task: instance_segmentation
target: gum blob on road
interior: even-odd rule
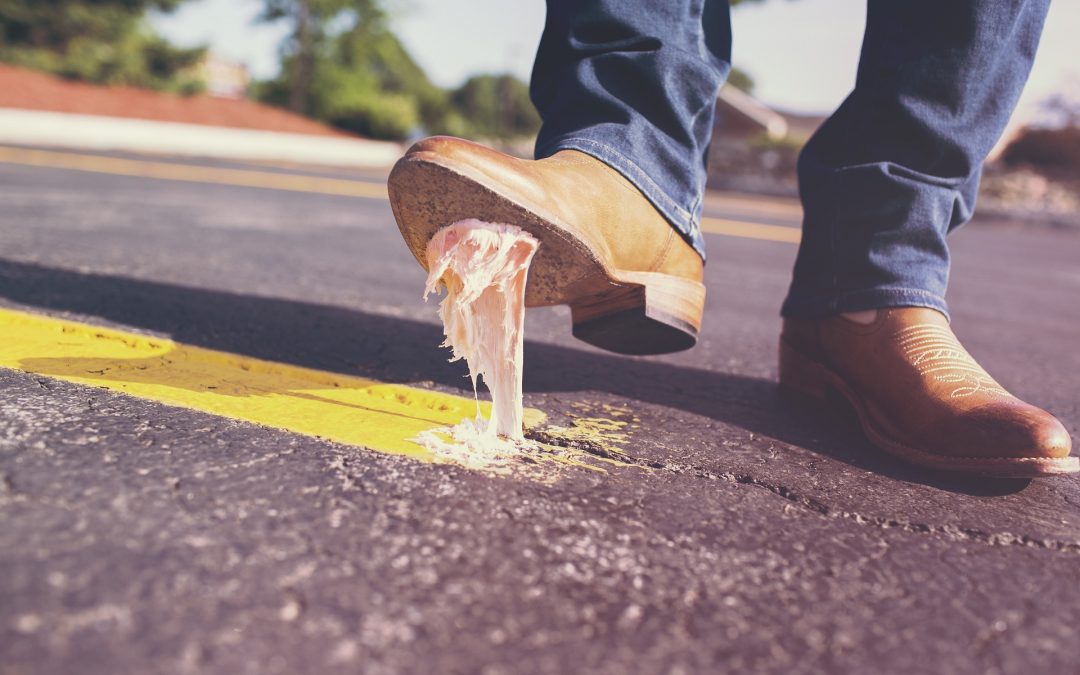
[[[438,231],[429,243],[426,252],[428,275],[424,298],[443,287],[447,293],[438,307],[446,338],[444,345],[452,350],[452,361],[465,359],[475,392],[480,377],[491,391],[493,406],[490,420],[483,420],[478,404],[476,420],[467,420],[443,433],[427,432],[416,439],[423,445],[465,464],[488,464],[493,456],[513,451],[517,443],[523,442],[523,393],[522,389],[524,294],[530,263],[540,243],[532,236],[514,226],[469,219],[457,222]]]

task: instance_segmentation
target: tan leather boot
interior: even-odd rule
[[[838,316],[820,320],[785,320],[780,341],[780,383],[787,388],[822,399],[830,387],[850,402],[868,439],[882,450],[914,464],[939,469],[1004,476],[1029,477],[1080,472],[1078,458],[1069,456],[1072,441],[1066,429],[1054,416],[1009,394],[960,345],[943,314],[927,308],[894,308],[879,310],[874,322],[863,325]]]
[[[424,266],[426,245],[437,230],[466,217],[519,226],[542,242],[530,270],[526,294],[526,306],[571,305],[574,336],[604,349],[629,354],[658,354],[693,347],[700,329],[705,295],[702,260],[695,251],[631,183],[609,166],[586,154],[569,150],[539,161],[517,159],[474,143],[450,137],[432,137],[416,143],[394,167],[388,182],[390,201],[401,233],[414,256]]]

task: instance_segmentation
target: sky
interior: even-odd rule
[[[768,104],[793,112],[826,113],[840,103],[853,86],[865,19],[865,0],[773,0],[743,5],[733,10],[733,64],[750,73],[756,82],[755,95]],[[392,26],[410,52],[435,83],[447,87],[459,85],[471,74],[482,72],[512,72],[527,81],[543,25],[545,10],[544,0],[390,0]],[[227,59],[246,63],[256,77],[265,78],[277,73],[278,47],[288,27],[252,23],[261,5],[260,0],[191,0],[172,15],[155,15],[151,22],[164,36],[181,45],[205,44]],[[1076,35],[1080,29],[1080,1],[1060,0],[1053,3],[1036,62],[1018,114],[1024,117],[1034,117],[1038,103],[1059,90],[1080,100],[1080,59],[1076,55]]]

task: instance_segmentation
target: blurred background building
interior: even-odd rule
[[[251,77],[248,67],[243,63],[228,60],[212,52],[208,51],[197,67],[197,77],[204,83],[207,93],[213,96],[225,98],[239,99],[247,97],[251,82]]]

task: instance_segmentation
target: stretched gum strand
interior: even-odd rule
[[[466,219],[440,229],[430,241],[426,251],[428,274],[424,297],[437,292],[440,286],[447,291],[438,309],[446,338],[443,345],[452,349],[451,361],[466,360],[476,396],[478,379],[482,378],[491,392],[493,402],[491,419],[485,423],[478,408],[475,424],[467,420],[450,431],[452,438],[474,450],[506,451],[523,441],[523,396],[522,381],[523,359],[524,294],[529,267],[539,244],[536,239],[516,226]],[[420,441],[427,446],[446,443],[427,433]]]

